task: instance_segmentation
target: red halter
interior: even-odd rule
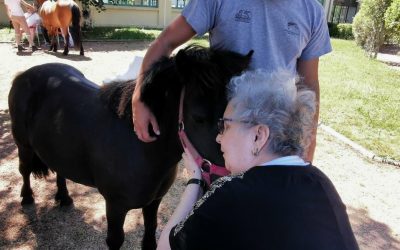
[[[185,91],[184,87],[181,92],[180,100],[179,113],[178,129],[178,133],[182,146],[189,151],[202,172],[202,177],[209,187],[211,183],[211,175],[221,176],[225,176],[231,173],[224,167],[215,165],[208,160],[203,158],[197,151],[192,144],[188,138],[186,134],[184,129],[183,112],[183,104]]]

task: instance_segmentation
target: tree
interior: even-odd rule
[[[353,31],[356,43],[365,49],[369,56],[376,58],[379,49],[383,44],[385,40],[385,36],[387,32],[385,25],[384,19],[385,13],[393,0],[363,0],[361,4],[360,10],[355,17],[353,23]]]
[[[104,5],[104,4],[103,0],[80,0],[82,3],[83,8],[84,6],[84,10],[86,6],[87,8],[91,6],[95,7],[98,12],[105,11],[106,9]]]
[[[400,0],[393,0],[393,1],[385,13],[385,27],[387,31],[387,35],[390,40],[398,44],[400,44]]]

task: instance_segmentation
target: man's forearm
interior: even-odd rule
[[[309,145],[308,146],[305,150],[305,152],[304,157],[306,161],[311,162],[312,162],[314,156],[316,145],[316,140],[317,132],[319,117],[319,111],[320,95],[319,84],[318,80],[313,82],[309,82],[304,84],[311,90],[314,91],[316,104],[314,118],[313,117],[312,131]]]

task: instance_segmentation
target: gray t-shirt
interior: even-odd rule
[[[209,32],[211,47],[232,50],[246,55],[250,50],[255,50],[250,67],[253,69],[262,68],[269,70],[275,70],[279,68],[286,68],[295,74],[297,60],[308,60],[319,57],[331,51],[330,39],[323,9],[320,3],[315,0],[191,0],[181,13],[199,36]]]

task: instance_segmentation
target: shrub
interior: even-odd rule
[[[346,23],[341,23],[337,24],[333,23],[328,23],[328,25],[330,37],[349,40],[350,39],[354,39],[354,37],[352,31],[352,24]]]
[[[365,49],[368,54],[372,57],[376,57],[380,47],[384,42],[386,33],[385,22],[383,22],[385,13],[390,4],[391,4],[392,0],[363,0],[362,2],[360,11],[356,15],[353,22],[353,33],[357,44]]]
[[[328,26],[330,37],[334,37],[337,38],[338,36],[338,31],[337,24],[335,23],[328,23]]]
[[[385,27],[387,31],[387,35],[388,39],[393,40],[395,43],[400,44],[400,0],[393,0],[392,4],[388,8],[385,13]]]
[[[346,23],[341,23],[337,25],[338,33],[338,38],[347,39],[352,39],[354,38],[352,30],[352,24]]]

